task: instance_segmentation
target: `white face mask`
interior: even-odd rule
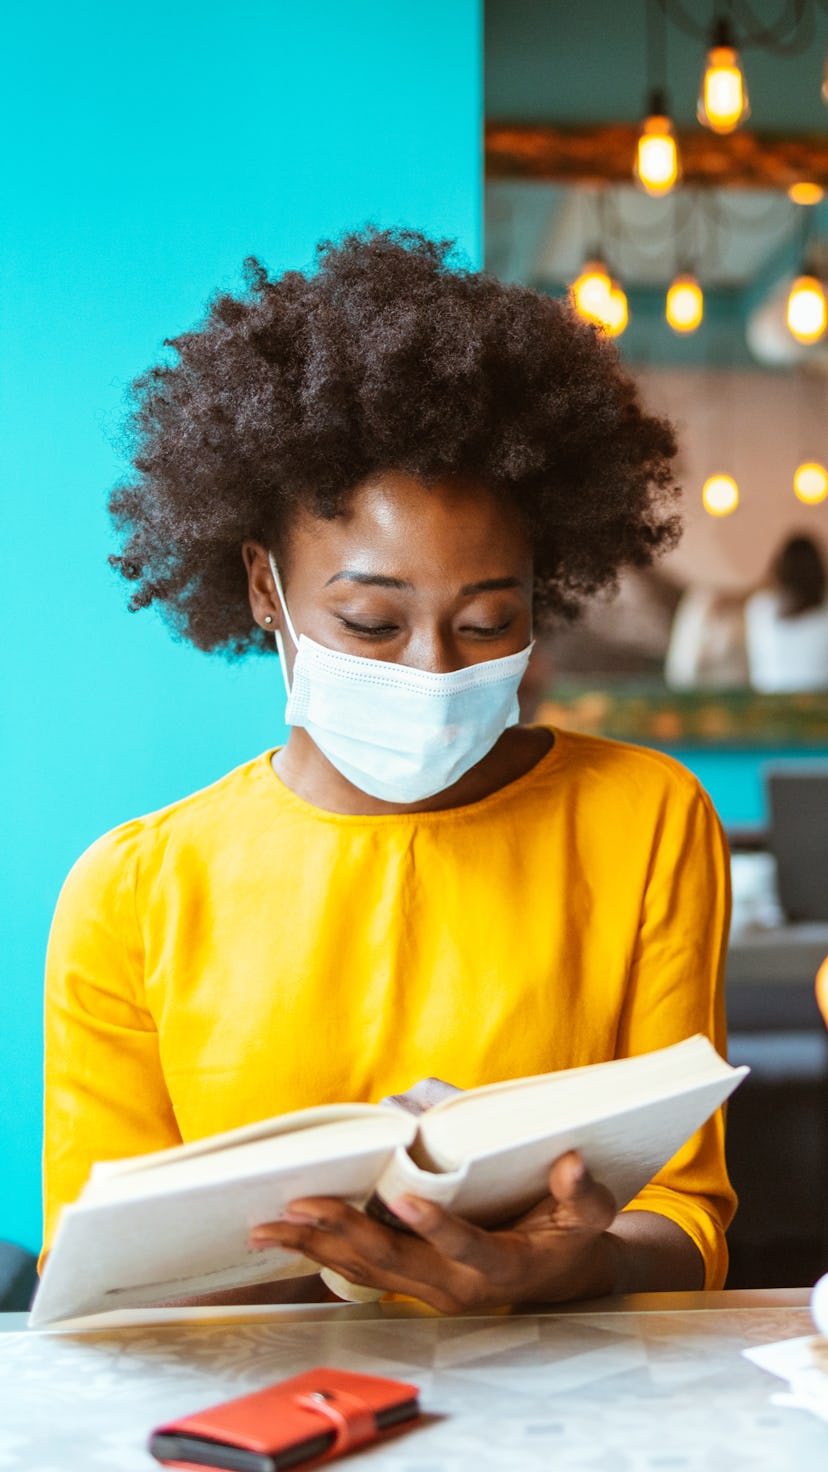
[[[276,563],[270,555],[270,564],[288,632],[297,651],[290,685],[281,634],[275,634],[288,696],[285,718],[288,724],[304,728],[335,768],[360,790],[384,801],[403,804],[421,801],[451,786],[490,751],[506,728],[519,722],[517,690],[528,664],[533,644],[515,654],[486,661],[448,673],[436,673],[396,663],[347,654],[316,643],[305,635],[297,636],[288,611]]]

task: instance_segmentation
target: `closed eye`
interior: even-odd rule
[[[338,622],[348,631],[362,636],[373,637],[389,637],[398,632],[398,626],[387,624],[370,625],[357,623],[340,615]]]
[[[513,621],[511,618],[497,626],[481,626],[469,625],[461,626],[460,632],[466,634],[470,634],[477,637],[492,638],[504,635],[511,627]]]

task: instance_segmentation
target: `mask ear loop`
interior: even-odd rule
[[[268,557],[275,588],[284,617],[286,626],[291,639],[297,649],[299,642],[288,610],[280,576],[273,554],[269,552]],[[290,697],[291,689],[285,652],[284,641],[281,629],[274,630],[274,636],[287,695]]]

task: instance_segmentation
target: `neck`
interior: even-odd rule
[[[287,744],[272,757],[273,769],[284,784],[307,803],[324,811],[353,816],[375,816],[440,811],[469,805],[483,799],[524,775],[552,748],[554,735],[544,728],[515,726],[506,730],[489,753],[450,787],[424,800],[409,804],[391,803],[367,794],[346,779],[322,753],[305,730],[297,727],[291,728]]]

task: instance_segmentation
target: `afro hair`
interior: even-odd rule
[[[454,263],[452,243],[412,231],[369,228],[318,245],[315,270],[272,278],[255,258],[245,262],[245,291],[215,297],[201,325],[167,343],[171,356],[134,381],[128,430],[133,474],[111,493],[109,504],[123,549],[109,560],[132,585],[131,609],[157,604],[178,634],[200,648],[235,655],[274,647],[251,617],[241,547],[247,539],[280,549],[298,507],[333,519],[363,479],[385,469],[403,470],[428,485],[462,476],[509,502],[523,521],[534,551],[537,613],[571,618],[587,597],[614,586],[622,566],[646,566],[679,537],[671,462],[677,446],[669,423],[646,413],[609,337],[577,316],[569,304]]]

